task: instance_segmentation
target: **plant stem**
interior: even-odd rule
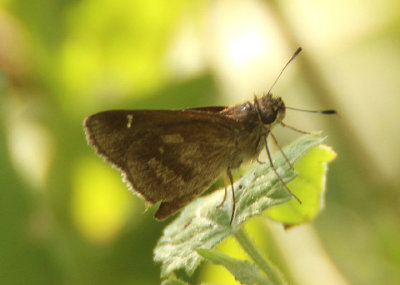
[[[282,274],[277,267],[264,256],[260,253],[258,249],[245,232],[242,227],[233,234],[242,247],[246,252],[262,270],[266,273],[268,277],[272,280],[273,284],[280,285],[287,284]]]

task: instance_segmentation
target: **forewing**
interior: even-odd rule
[[[108,111],[96,114],[87,118],[84,123],[89,144],[95,147],[98,153],[120,170],[132,189],[149,202],[163,201],[159,211],[156,216],[160,218],[164,218],[176,211],[205,190],[227,167],[226,162],[234,148],[235,138],[235,122],[229,118],[198,110],[182,110],[180,111]]]

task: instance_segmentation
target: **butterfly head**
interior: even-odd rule
[[[256,106],[259,118],[263,124],[272,126],[273,125],[278,124],[282,121],[285,116],[286,107],[283,101],[279,96],[275,98],[271,96],[273,95],[269,93],[259,98],[255,97],[254,101],[254,105]]]

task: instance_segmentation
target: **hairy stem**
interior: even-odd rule
[[[267,275],[272,281],[276,285],[280,285],[287,284],[282,274],[276,266],[264,256],[261,253],[242,228],[241,228],[234,233],[235,237],[242,247],[246,252],[254,261]]]

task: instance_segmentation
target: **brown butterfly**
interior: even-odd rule
[[[120,170],[130,189],[150,203],[162,202],[155,215],[156,219],[164,219],[173,214],[204,192],[221,174],[226,173],[230,180],[233,198],[234,192],[231,170],[239,167],[243,162],[256,159],[262,149],[266,148],[270,164],[289,193],[300,202],[298,198],[286,187],[273,165],[266,138],[270,136],[276,141],[271,132],[271,128],[278,124],[287,125],[282,122],[285,116],[286,106],[280,97],[274,98],[269,92],[261,97],[255,97],[253,101],[226,107],[207,107],[176,110],[114,110],[97,113],[85,119],[84,124],[88,143],[96,149],[96,153]],[[332,110],[312,111],[328,114],[336,113]],[[285,66],[301,51],[299,48]],[[231,223],[234,216],[235,206],[233,201]]]

